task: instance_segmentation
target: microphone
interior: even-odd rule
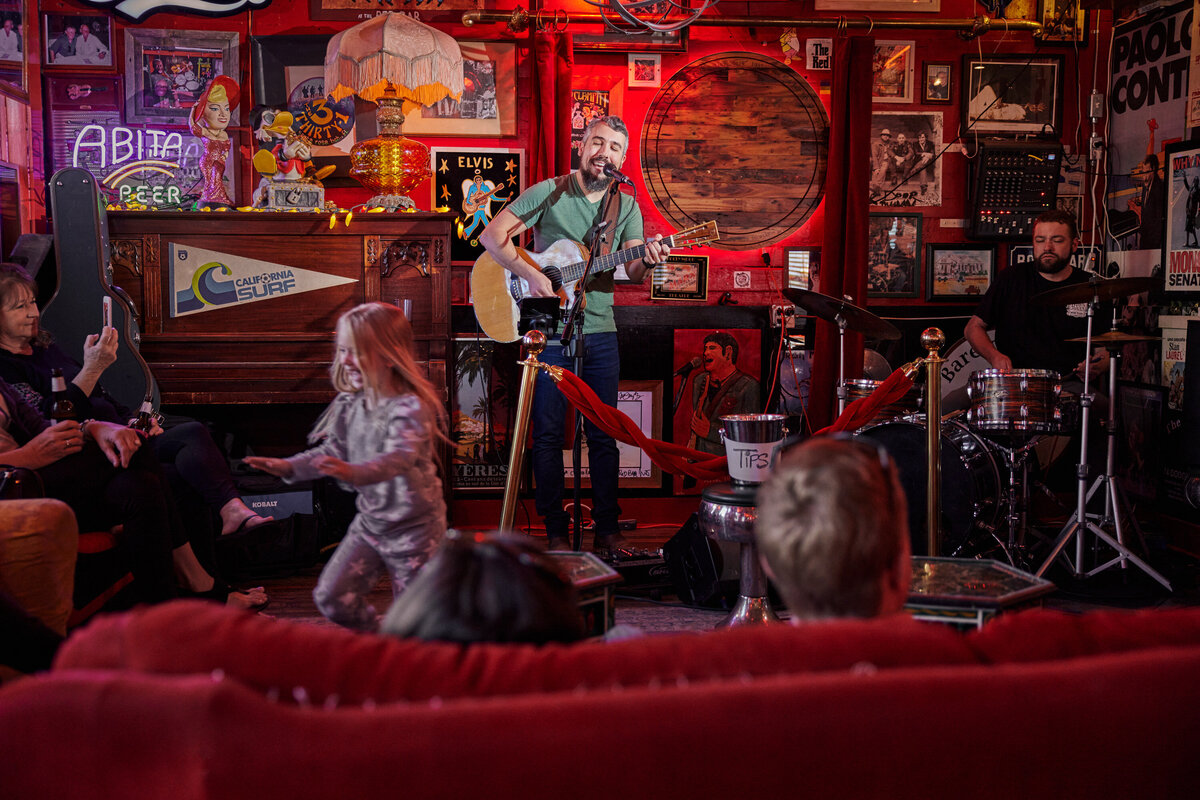
[[[631,187],[636,188],[634,183],[630,178],[626,176],[613,166],[611,162],[605,162],[603,169],[604,174],[617,182]]]
[[[672,374],[675,376],[686,376],[695,369],[701,366],[703,360],[698,356],[691,359],[691,360],[680,367]]]

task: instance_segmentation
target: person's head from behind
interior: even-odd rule
[[[907,597],[911,574],[911,556],[905,495],[896,470],[885,453],[872,442],[830,436],[812,438],[784,452],[771,477],[758,490],[756,538],[763,562],[795,620],[880,616],[900,611]]]
[[[586,634],[574,589],[553,558],[542,551],[529,538],[513,534],[460,533],[451,531],[435,554],[392,605],[383,622],[381,632],[399,637],[462,643],[485,642],[527,643],[570,642],[581,640]]]

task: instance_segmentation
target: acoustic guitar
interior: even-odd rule
[[[520,303],[530,297],[528,282],[502,266],[486,251],[474,264],[470,278],[471,300],[478,322],[485,335],[498,342],[511,342],[519,339]],[[538,269],[550,279],[564,312],[570,309],[575,299],[575,286],[584,273],[588,256],[588,248],[577,242],[562,238],[540,253],[535,254],[521,248],[516,248],[521,258]],[[715,221],[709,221],[678,232],[662,240],[669,248],[676,249],[701,245],[720,239]],[[593,273],[601,272],[643,257],[647,247],[643,244],[598,257],[593,264]]]

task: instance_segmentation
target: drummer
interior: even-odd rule
[[[1084,368],[1091,370],[1093,391],[1101,391],[1104,385],[1095,379],[1107,371],[1109,359],[1108,351],[1095,348],[1089,361],[1080,360],[1081,344],[1067,340],[1084,337],[1087,327],[1086,304],[1054,305],[1035,304],[1031,301],[1037,294],[1068,285],[1088,282],[1089,274],[1070,265],[1071,256],[1080,243],[1076,218],[1067,211],[1052,209],[1035,218],[1033,236],[1033,262],[1003,269],[989,288],[965,328],[965,337],[971,345],[995,369],[1009,371],[1016,369],[1043,369],[1060,373],[1064,393],[1082,393]],[[967,399],[948,396],[945,402],[946,410],[965,407]],[[1098,334],[1103,315],[1093,316],[1093,335]],[[995,343],[989,338],[988,330],[995,328]]]

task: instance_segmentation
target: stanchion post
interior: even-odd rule
[[[921,345],[928,351],[925,358],[926,374],[926,390],[925,407],[927,423],[927,461],[928,465],[927,488],[927,544],[929,557],[937,557],[940,553],[941,531],[940,499],[941,495],[941,467],[940,460],[941,418],[940,403],[941,397],[940,370],[944,360],[938,353],[945,344],[945,335],[940,329],[933,327],[925,330],[921,336]]]
[[[507,476],[499,529],[506,532],[512,529],[519,492],[521,468],[529,428],[533,396],[538,372],[542,366],[537,357],[545,349],[546,337],[541,331],[532,330],[523,335],[522,344],[526,358],[520,362],[523,368]]]

